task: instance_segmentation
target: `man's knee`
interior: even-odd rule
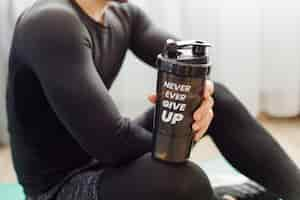
[[[200,167],[194,163],[189,161],[184,164],[167,164],[160,161],[154,160],[151,158],[151,154],[147,154],[142,158],[143,165],[147,162],[147,171],[144,171],[144,173],[148,173],[152,177],[147,180],[151,180],[150,187],[152,187],[152,192],[156,198],[178,200],[186,199],[193,200],[211,200],[213,196],[213,190],[211,186],[208,178],[204,171]]]
[[[178,172],[181,175],[174,180],[175,184],[175,199],[182,199],[197,200],[201,199],[206,200],[212,200],[213,198],[213,190],[209,180],[206,174],[205,173],[199,166],[192,162],[188,162],[181,168],[183,168],[181,174]]]
[[[99,192],[102,195],[103,199],[119,199],[123,197],[127,199],[141,199],[145,200],[162,199],[183,200],[181,199],[196,200],[212,200],[213,192],[209,181],[204,171],[195,164],[191,162],[188,162],[184,164],[168,164],[152,159],[150,152],[124,166],[106,171],[102,176],[102,181]]]

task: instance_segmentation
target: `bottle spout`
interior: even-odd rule
[[[198,57],[205,56],[206,54],[206,50],[208,47],[212,47],[213,46],[209,43],[204,41],[194,40],[181,41],[177,41],[170,39],[169,38],[166,42],[166,43],[163,54],[167,57],[170,58],[177,58],[182,53],[178,50],[189,49],[191,50],[193,55]]]

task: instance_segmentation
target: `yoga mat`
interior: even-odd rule
[[[23,195],[23,190],[21,186],[17,184],[1,184],[0,187],[0,199],[3,200],[24,200],[25,198],[24,193]]]
[[[199,166],[205,171],[208,176],[210,180],[212,185],[216,187],[216,186],[220,186],[236,184],[241,184],[248,181],[249,179],[241,174],[228,163],[223,157],[220,157],[215,159],[204,162],[199,163]]]

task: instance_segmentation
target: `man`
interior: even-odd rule
[[[216,198],[205,174],[200,167],[191,162],[178,166],[163,164],[152,159],[149,153],[152,149],[152,135],[153,107],[133,121],[120,115],[108,91],[119,72],[126,52],[129,49],[148,64],[154,66],[157,54],[161,52],[166,40],[178,38],[157,28],[140,8],[130,3],[117,3],[105,0],[39,0],[19,18],[15,31],[10,58],[9,81],[7,93],[8,101],[8,117],[14,163],[18,177],[29,199],[101,199],[108,200],[121,199],[192,199],[212,200]],[[278,195],[288,200],[298,200],[300,179],[299,170],[275,141],[250,115],[244,107],[228,89],[219,83],[215,83],[215,94],[212,82],[207,82],[205,100],[193,115],[194,121],[192,127],[195,132],[195,140],[199,141],[205,132],[209,134],[223,154],[238,170]],[[155,95],[148,98],[154,103]]]

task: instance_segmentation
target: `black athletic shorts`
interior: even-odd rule
[[[99,195],[99,182],[101,175],[105,170],[99,166],[97,162],[93,162],[85,166],[76,170],[75,170],[60,183],[53,187],[51,189],[44,193],[34,197],[26,197],[26,200],[100,200]]]

